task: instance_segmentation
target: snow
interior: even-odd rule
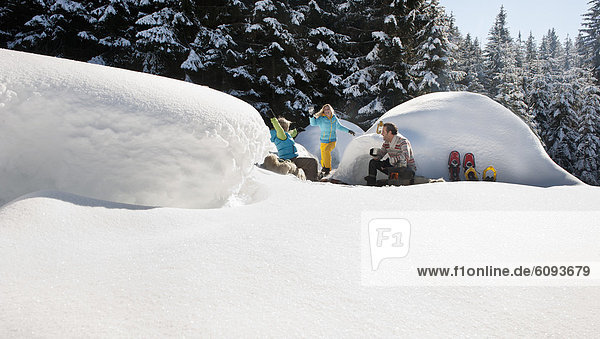
[[[73,12],[82,11],[85,9],[84,8],[80,3],[72,1],[66,0],[56,0],[52,6],[50,8],[51,11],[56,11],[63,10],[67,12]]]
[[[535,143],[504,111],[483,98],[463,93],[440,94],[418,98],[387,113],[382,119],[396,121],[414,145],[420,170],[436,174],[441,146],[435,140],[451,140],[462,151],[493,145],[503,179],[517,178],[517,173],[536,172],[549,181],[546,188],[510,183],[464,182],[378,188],[313,183],[261,170],[251,164],[269,150],[267,129],[256,111],[233,97],[188,83],[94,65],[0,50],[0,113],[2,142],[0,146],[0,185],[4,200],[26,194],[0,207],[0,337],[197,337],[309,337],[490,336],[506,333],[521,337],[546,336],[593,337],[598,331],[600,279],[536,279],[528,283],[490,285],[488,281],[473,279],[470,284],[402,285],[402,272],[389,270],[408,261],[439,265],[450,259],[453,266],[484,259],[523,264],[533,259],[544,265],[561,261],[599,266],[597,204],[600,191],[595,187],[579,184],[543,156]],[[408,257],[384,260],[379,271],[366,270],[362,218],[366,213],[407,215],[413,227]],[[194,209],[164,201],[154,207],[136,201],[165,192],[194,199],[239,185],[226,207]],[[361,161],[349,158],[355,145],[379,142],[371,130],[349,142],[341,164]],[[497,154],[510,148],[511,158],[525,156],[524,172],[506,169],[507,159]],[[478,126],[466,116],[498,129],[471,128],[468,134],[448,131],[442,124]],[[135,201],[94,194],[90,187],[119,190]],[[395,274],[396,285],[370,283],[373,273]],[[511,140],[513,146],[497,145],[489,133]],[[432,119],[446,109],[449,116],[441,122]],[[468,112],[485,108],[478,119]],[[192,163],[207,170],[192,172]],[[155,192],[147,197],[142,185]],[[428,125],[424,135],[417,125]],[[221,171],[234,163],[237,169]]]
[[[0,71],[0,101],[2,120],[0,130],[3,140],[0,150],[0,202],[6,202],[36,190],[53,189],[118,202],[147,205],[206,208],[223,206],[243,185],[254,164],[262,160],[266,147],[270,145],[268,130],[256,110],[246,103],[208,88],[140,73],[124,71],[100,66],[1,50],[0,57],[4,66]]]

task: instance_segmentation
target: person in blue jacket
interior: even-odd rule
[[[306,179],[313,181],[318,180],[318,164],[315,158],[299,157],[294,138],[297,134],[296,128],[290,131],[289,129],[291,122],[282,117],[279,118],[273,117],[270,120],[274,128],[270,130],[271,136],[271,140],[276,146],[278,153],[278,158],[284,160],[289,160],[295,163],[297,167],[302,168],[305,173]]]
[[[321,155],[322,175],[326,175],[330,174],[332,158],[331,153],[335,148],[337,139],[336,134],[337,129],[347,132],[354,136],[355,132],[342,125],[335,114],[334,110],[330,104],[325,104],[320,111],[316,113],[313,117],[310,117],[310,125],[315,126],[319,126],[321,132],[320,139],[321,144],[320,147]]]

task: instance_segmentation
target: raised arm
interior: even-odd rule
[[[277,138],[281,140],[286,140],[287,138],[287,137],[277,118],[272,117],[270,120],[273,125],[276,132]]]

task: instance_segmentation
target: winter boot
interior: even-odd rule
[[[369,175],[364,177],[364,178],[367,182],[367,186],[376,186],[376,183],[377,181],[375,176],[371,176]]]

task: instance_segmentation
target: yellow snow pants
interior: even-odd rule
[[[321,157],[321,165],[322,167],[331,169],[331,165],[332,159],[331,153],[335,147],[337,142],[333,141],[335,142],[325,143],[321,143],[320,145]]]

